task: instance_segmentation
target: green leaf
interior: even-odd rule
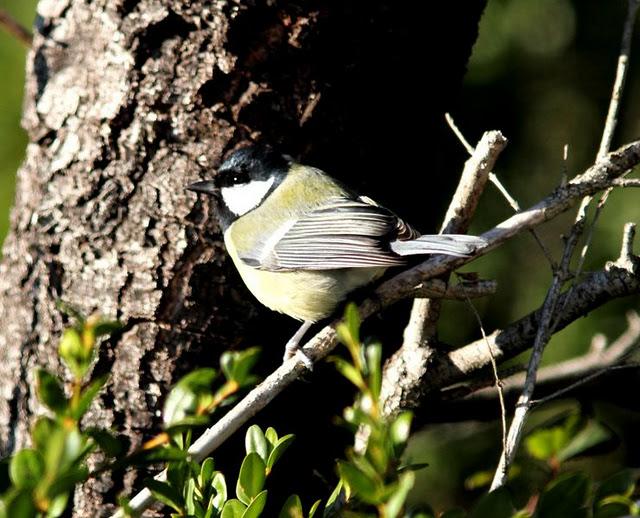
[[[369,387],[372,393],[372,398],[377,401],[380,395],[382,375],[381,370],[382,346],[378,343],[374,343],[367,346],[365,351],[369,376]]]
[[[636,480],[631,469],[626,469],[612,475],[601,483],[595,493],[594,500],[594,504],[612,495],[623,495],[629,497],[633,494],[636,482]]]
[[[198,483],[202,486],[206,486],[211,484],[213,477],[215,473],[215,467],[214,458],[208,457],[202,462],[198,479]]]
[[[581,517],[587,514],[584,508],[589,489],[589,478],[585,473],[579,472],[577,473],[568,473],[557,478],[541,495],[534,516],[537,518],[555,518],[559,516],[566,518]]]
[[[277,462],[295,439],[295,435],[291,434],[288,434],[279,439],[278,439],[268,457],[266,464],[267,469],[271,471],[276,462]]]
[[[124,442],[117,438],[107,430],[92,427],[85,430],[85,433],[94,440],[102,451],[109,457],[117,457],[124,454],[126,446]]]
[[[268,491],[264,490],[255,497],[245,511],[242,516],[244,518],[258,518],[261,514],[266,504],[267,496],[267,492]]]
[[[375,481],[371,479],[351,463],[342,461],[338,461],[338,471],[341,479],[345,485],[349,487],[350,491],[358,496],[363,501],[370,504],[375,504],[379,503],[379,497],[378,486]]]
[[[46,514],[47,518],[57,518],[63,514],[66,509],[68,503],[69,497],[69,493],[63,493],[53,498],[50,503]]]
[[[67,366],[71,371],[75,377],[81,379],[85,375],[90,363],[92,354],[92,350],[85,349],[81,336],[77,329],[73,328],[67,328],[63,333],[59,346],[59,354]]]
[[[637,513],[633,513],[635,503],[630,498],[620,495],[616,495],[607,498],[598,503],[598,504],[594,510],[593,517],[596,518],[621,518],[631,516],[637,516]]]
[[[350,363],[342,358],[333,355],[329,360],[334,363],[339,373],[347,379],[361,391],[366,391],[367,387],[363,377],[360,371]]]
[[[385,516],[389,518],[397,518],[402,510],[408,494],[415,482],[415,473],[410,471],[401,475],[398,485],[396,489],[387,502],[385,506],[386,514]]]
[[[285,502],[285,503],[279,514],[279,518],[304,518],[301,500],[300,500],[299,496],[294,494],[289,497]]]
[[[246,506],[250,504],[252,499],[258,495],[262,490],[264,485],[266,475],[265,471],[266,467],[264,462],[257,452],[251,452],[244,459],[241,466],[236,488],[236,495]]]
[[[12,457],[9,470],[11,480],[17,488],[33,488],[40,480],[44,473],[44,461],[39,451],[26,448],[19,451]]]
[[[70,414],[72,418],[79,421],[86,412],[109,378],[109,374],[105,374],[96,378],[83,390],[77,404],[72,406]]]
[[[510,518],[514,511],[510,496],[508,492],[505,488],[501,488],[484,495],[477,503],[471,514],[471,518]]]
[[[212,486],[216,491],[216,495],[212,502],[213,506],[216,510],[221,511],[227,500],[228,496],[228,492],[224,475],[220,472],[216,472],[213,478]]]
[[[185,510],[182,498],[178,491],[168,484],[169,483],[159,481],[154,479],[145,480],[145,485],[151,492],[157,500],[171,507],[179,513]]]
[[[271,446],[274,446],[278,440],[278,435],[276,431],[273,427],[268,427],[265,433],[265,437]]]
[[[442,518],[467,518],[468,515],[467,512],[461,509],[453,509],[445,512],[439,517]]]
[[[565,428],[561,426],[556,427],[540,429],[530,434],[525,440],[525,446],[528,454],[537,459],[546,461],[557,455],[559,451],[567,445],[569,441],[569,437]]]
[[[581,455],[596,446],[611,440],[613,436],[612,432],[605,426],[597,421],[592,420],[570,440],[566,446],[559,451],[557,456],[558,460],[562,462]]]
[[[23,490],[14,493],[7,498],[2,498],[5,505],[5,516],[8,518],[29,518],[37,516],[37,511],[34,504],[31,492],[27,490]]]
[[[106,320],[101,319],[94,327],[94,333],[96,337],[98,337],[106,335],[110,335],[117,331],[121,330],[123,328],[123,324],[116,320]]]
[[[221,515],[221,518],[242,518],[247,506],[240,501],[236,499],[232,499],[227,501],[223,508]]]
[[[413,416],[410,411],[404,411],[395,418],[391,424],[390,431],[391,438],[396,456],[399,456],[403,451],[410,436],[411,426]]]
[[[48,489],[48,495],[51,497],[57,497],[58,495],[67,494],[74,489],[76,485],[85,481],[86,481],[89,475],[88,469],[83,465],[81,466],[75,466],[65,470],[63,473],[59,473]]]
[[[51,418],[43,416],[37,419],[32,429],[32,434],[31,434],[34,446],[40,450],[44,450],[46,446],[53,436],[55,436],[55,430],[59,429],[60,425]]]
[[[321,500],[317,500],[312,506],[310,509],[309,513],[308,518],[313,518],[318,510],[321,504]]]
[[[197,408],[200,397],[207,395],[212,395],[212,384],[217,374],[215,370],[210,368],[203,368],[194,371],[181,378],[169,393],[165,401],[163,412],[163,418],[166,426],[170,426],[184,419],[191,414],[194,414]]]
[[[57,415],[61,415],[66,410],[68,402],[61,383],[58,378],[49,372],[43,369],[36,370],[36,389],[39,400]]]
[[[206,426],[210,421],[210,417],[207,415],[194,415],[190,416],[187,416],[179,420],[177,420],[168,425],[164,429],[167,434],[172,435],[190,430],[197,427]]]
[[[490,485],[493,479],[494,472],[489,470],[482,470],[474,473],[465,479],[464,485],[465,489],[470,490],[474,490],[486,487]]]
[[[325,506],[325,511],[322,516],[330,516],[336,513],[333,513],[333,509],[337,504],[341,498],[341,495],[343,495],[343,491],[344,483],[342,479],[340,479],[329,497]]]
[[[226,379],[235,381],[242,387],[255,382],[255,376],[250,376],[250,372],[258,360],[260,352],[260,348],[254,347],[241,351],[227,352],[222,355],[220,360],[220,364]]]
[[[268,448],[267,441],[263,432],[258,425],[252,425],[247,430],[245,438],[245,445],[246,453],[257,452],[266,464],[267,463],[268,455]]]

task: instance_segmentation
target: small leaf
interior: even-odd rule
[[[271,471],[276,462],[277,462],[295,439],[295,435],[289,434],[284,436],[277,441],[268,457],[266,464],[267,469]]]
[[[190,414],[194,414],[197,408],[199,398],[204,395],[212,395],[212,385],[217,373],[214,369],[208,368],[203,368],[194,371],[181,378],[176,385],[172,388],[165,401],[163,412],[163,417],[165,425],[170,426],[175,422],[182,420]]]
[[[179,420],[172,422],[171,425],[165,426],[165,432],[170,435],[172,435],[190,430],[197,427],[206,426],[210,421],[210,417],[207,415],[193,415],[191,416],[187,416]]]
[[[268,427],[265,433],[265,437],[271,446],[274,446],[278,440],[278,435],[276,431],[273,427]]]
[[[594,503],[613,495],[623,495],[629,497],[633,494],[636,482],[632,469],[626,469],[612,475],[601,483],[595,493],[594,499]]]
[[[105,320],[101,319],[94,327],[94,333],[96,337],[113,334],[113,333],[122,329],[123,325],[122,323],[116,320]]]
[[[216,510],[221,511],[227,500],[228,494],[225,477],[222,473],[218,472],[213,476],[212,486],[216,491],[216,495],[212,502],[213,506]]]
[[[232,499],[227,501],[223,508],[221,515],[221,518],[242,518],[247,506],[240,501],[236,499]]]
[[[69,493],[63,493],[53,498],[50,503],[46,513],[47,518],[57,518],[63,514],[66,509],[68,503],[69,497]]]
[[[257,452],[266,464],[267,463],[268,455],[268,450],[267,441],[263,432],[258,425],[251,425],[246,433],[245,440],[245,445],[246,453]]]
[[[410,436],[411,426],[413,416],[410,411],[404,411],[395,418],[391,424],[390,431],[391,439],[397,456],[399,456],[403,451]]]
[[[44,461],[39,451],[26,448],[19,451],[12,457],[9,472],[11,480],[16,487],[21,488],[30,488],[35,486],[40,480],[44,473]]]
[[[242,351],[226,352],[221,357],[220,364],[225,376],[228,381],[232,380],[238,383],[242,387],[251,383],[256,379],[249,373],[259,358],[260,348],[254,347]]]
[[[292,495],[286,500],[284,505],[279,514],[279,518],[304,518],[302,506],[299,496],[294,494]]]
[[[559,451],[567,445],[569,437],[565,428],[561,426],[546,428],[537,430],[529,435],[525,440],[525,446],[529,455],[537,459],[546,461],[557,455]]]
[[[505,488],[501,488],[484,495],[475,506],[470,516],[472,518],[511,518],[514,512],[514,510],[509,493]]]
[[[584,472],[563,474],[549,485],[547,489],[541,494],[535,513],[535,518],[555,518],[559,516],[568,517],[586,516],[586,512],[583,512],[589,489],[589,478]]]
[[[266,504],[267,496],[267,492],[268,491],[264,490],[257,495],[252,501],[245,511],[242,516],[244,518],[258,518],[261,514]]]
[[[370,504],[378,504],[379,500],[378,485],[366,475],[352,464],[348,462],[338,461],[338,472],[345,485],[349,487],[350,491],[357,495],[363,501]]]
[[[385,506],[386,514],[387,518],[397,518],[402,510],[408,494],[415,482],[415,474],[409,471],[400,476],[397,488],[387,502]]]
[[[31,434],[34,446],[40,450],[44,450],[53,435],[55,430],[59,428],[59,424],[52,419],[44,416],[37,419],[32,429],[32,434]]]
[[[37,511],[34,504],[31,492],[27,490],[21,490],[2,500],[5,505],[5,516],[8,518],[12,518],[33,517],[37,516]]]
[[[75,376],[77,378],[83,378],[89,366],[89,362],[91,358],[92,351],[85,350],[80,334],[76,328],[67,328],[63,333],[59,346],[59,354],[67,366]]]
[[[317,500],[312,506],[310,509],[309,513],[308,518],[313,518],[318,510],[321,504],[321,500]]]
[[[333,509],[335,507],[344,500],[343,490],[344,484],[342,479],[340,479],[329,497],[325,506],[324,516],[331,516],[334,514]]]
[[[88,469],[84,466],[75,466],[58,475],[49,487],[48,494],[52,497],[57,497],[58,495],[67,494],[74,489],[76,485],[85,481],[86,481],[89,475]]]
[[[117,457],[124,454],[126,446],[123,441],[117,438],[111,433],[108,430],[96,428],[89,428],[84,431],[85,433],[94,440],[105,454],[110,457]]]
[[[215,473],[215,466],[214,459],[208,456],[202,463],[200,469],[200,473],[198,479],[199,484],[202,486],[206,486],[212,483],[213,477]]]
[[[361,391],[363,392],[367,391],[367,387],[363,377],[360,371],[350,363],[342,358],[333,355],[329,360],[334,363],[339,373],[347,379]]]
[[[57,377],[43,369],[38,369],[36,373],[36,388],[38,396],[41,402],[51,410],[58,415],[62,414],[66,410],[68,402],[61,383]]]
[[[260,456],[255,452],[251,452],[245,457],[242,463],[237,483],[236,492],[237,497],[246,505],[250,504],[252,499],[258,495],[262,490],[264,485],[266,475],[264,462]]]
[[[367,345],[365,352],[369,377],[369,387],[372,393],[372,398],[378,402],[380,394],[382,377],[381,370],[382,346],[378,343]]]
[[[154,479],[145,480],[145,486],[149,489],[156,499],[171,507],[179,513],[183,511],[184,507],[181,495],[172,487],[168,483],[159,481]]]
[[[96,378],[83,390],[77,403],[78,404],[72,406],[70,414],[72,418],[79,421],[86,412],[109,378],[108,374]]]
[[[592,420],[581,430],[558,452],[557,457],[561,462],[584,454],[592,448],[611,440],[613,436],[612,432],[605,426],[597,421]]]

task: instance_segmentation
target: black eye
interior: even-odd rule
[[[229,170],[220,171],[218,175],[217,181],[218,187],[229,187],[235,185],[247,183],[250,181],[250,176],[246,170],[233,169]]]

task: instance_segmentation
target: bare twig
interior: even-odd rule
[[[460,181],[450,204],[441,229],[441,233],[463,233],[467,230],[487,180],[488,174],[507,142],[499,131],[491,131],[485,133],[465,165]],[[403,344],[398,353],[398,358],[410,359],[410,368],[417,372],[424,368],[433,352],[431,344],[435,337],[441,306],[438,300],[427,298],[416,298],[412,307],[408,324],[405,329]],[[389,370],[385,367],[381,392],[382,409],[387,408],[386,402],[388,395],[393,394],[397,380],[391,375],[399,370]]]
[[[585,384],[585,380],[590,381],[593,374],[601,375],[606,373],[606,370],[623,362],[632,351],[637,348],[640,341],[640,315],[632,311],[627,314],[627,330],[605,349],[591,348],[586,354],[544,367],[539,370],[536,386],[536,392],[548,386],[556,387],[563,384],[562,394],[576,387],[576,383]],[[521,392],[525,381],[525,376],[522,372],[503,379],[503,388],[504,396],[508,399]],[[470,401],[475,401],[487,399],[494,399],[494,390],[486,388],[478,391],[466,397]],[[531,404],[539,404],[540,400],[534,400]],[[561,394],[557,391],[555,397]]]
[[[24,27],[11,16],[8,12],[3,9],[0,9],[0,26],[26,46],[30,47],[32,43],[32,33]]]
[[[486,344],[489,353],[496,391],[500,406],[501,414],[502,436],[503,449],[506,449],[507,434],[506,409],[505,401],[503,391],[503,384],[498,372],[497,363],[493,354],[491,345],[488,340],[480,315],[470,299],[466,299],[468,304],[474,314],[481,332],[483,340]]]
[[[617,179],[612,185],[615,187],[620,187],[624,188],[631,187],[640,187],[640,179],[636,178],[632,178],[634,179]]]
[[[426,280],[450,271],[487,253],[515,235],[551,219],[567,209],[584,196],[606,188],[626,171],[640,163],[640,140],[623,147],[558,189],[534,206],[504,221],[482,235],[489,243],[469,257],[436,256],[388,280],[376,289],[373,296],[361,303],[360,312],[363,319],[413,293],[415,287]],[[209,455],[239,428],[263,408],[306,369],[304,361],[296,356],[282,365],[233,408],[194,443],[191,451],[197,460]],[[575,303],[566,305],[567,320],[572,320],[612,298],[640,292],[640,280],[633,274],[614,265],[609,271],[592,274],[574,291]],[[447,386],[490,364],[485,348],[472,344],[450,352],[441,358],[437,357],[429,367],[429,377],[424,379],[426,390]],[[335,321],[313,337],[303,349],[306,356],[314,362],[327,355],[336,345]],[[529,346],[525,336],[522,340],[516,339],[505,349],[500,348],[495,336],[491,335],[487,339],[497,345],[492,349],[497,361],[523,351]],[[130,506],[136,513],[146,509],[153,501],[149,492],[144,490],[130,502]],[[519,335],[527,335],[521,326],[515,333]],[[530,317],[535,322],[535,315]]]
[[[515,410],[514,417],[510,426],[506,447],[502,452],[490,490],[492,491],[506,484],[508,471],[519,445],[535,387],[538,369],[544,349],[553,330],[551,319],[555,310],[562,285],[568,279],[570,263],[577,243],[584,231],[587,217],[587,210],[593,196],[586,196],[582,202],[566,242],[560,267],[554,273],[552,284],[546,295],[541,322],[537,333],[527,371],[526,380]],[[632,36],[639,0],[629,0],[627,14],[612,95],[601,142],[597,155],[597,160],[603,159],[609,151],[616,125],[620,101],[625,81]],[[581,273],[587,253],[593,237],[596,222],[610,192],[610,186],[600,200],[589,232],[580,256],[576,277]]]

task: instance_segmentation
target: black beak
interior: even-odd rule
[[[206,181],[201,181],[193,183],[186,187],[186,189],[197,193],[202,193],[211,195],[219,191],[212,180],[208,180]]]

